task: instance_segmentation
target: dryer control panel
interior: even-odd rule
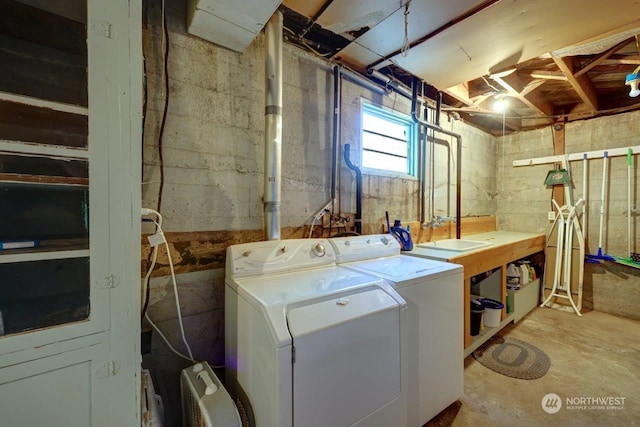
[[[338,263],[351,262],[390,256],[399,255],[401,247],[398,241],[390,234],[378,234],[374,235],[367,235],[343,237],[329,239],[335,250]]]
[[[291,239],[287,240],[275,240],[234,245],[228,247],[227,252],[226,273],[228,277],[243,277],[275,273],[281,273],[335,264],[336,258],[335,251],[327,239]]]

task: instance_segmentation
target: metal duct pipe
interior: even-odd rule
[[[462,143],[462,139],[461,135],[455,133],[444,129],[438,125],[432,124],[420,119],[416,114],[417,100],[417,92],[419,80],[416,78],[413,79],[411,115],[414,122],[429,129],[456,138],[457,142],[456,147],[457,164],[456,165],[456,225],[456,238],[460,240],[461,230],[461,171]]]
[[[266,44],[265,81],[265,151],[264,174],[264,198],[263,196],[265,229],[267,240],[276,240],[280,239],[281,169],[282,139],[282,57],[283,45],[282,41],[283,21],[283,16],[281,12],[277,11],[266,24],[265,31]]]

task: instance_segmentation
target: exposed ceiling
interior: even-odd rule
[[[426,96],[435,98],[440,91],[443,97],[443,111],[455,111],[466,121],[494,134],[517,131],[563,122],[640,109],[640,98],[629,98],[629,86],[625,86],[625,76],[640,66],[640,0],[306,0],[284,0],[280,9],[284,12],[285,37],[288,41],[366,75],[374,70],[410,87],[415,76],[423,82]],[[504,94],[510,104],[504,115],[494,111],[492,106],[498,93]]]

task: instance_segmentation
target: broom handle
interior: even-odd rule
[[[603,224],[605,209],[605,198],[606,178],[608,158],[608,152],[605,150],[603,158],[603,173],[601,195],[600,220],[599,231],[599,241],[598,248],[602,249],[603,228]]]

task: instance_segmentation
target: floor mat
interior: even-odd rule
[[[473,352],[473,357],[483,365],[494,371],[510,377],[529,380],[540,378],[546,374],[550,367],[551,363],[549,357],[540,349],[530,344],[514,338],[498,336],[497,335]]]

